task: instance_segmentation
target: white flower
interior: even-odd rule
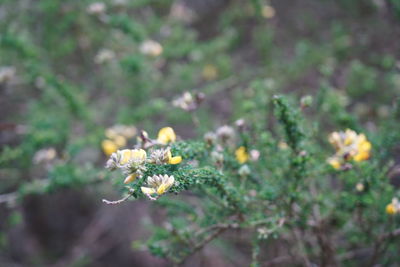
[[[146,40],[140,45],[139,49],[142,54],[151,56],[155,57],[160,55],[163,51],[161,44],[153,40]]]
[[[232,143],[235,137],[235,131],[232,127],[225,125],[217,129],[216,134],[223,144],[227,144]]]
[[[184,110],[189,111],[195,109],[194,104],[195,106],[195,101],[191,93],[189,92],[185,92],[183,95],[173,101],[173,106],[180,108]]]
[[[171,17],[184,22],[188,23],[192,22],[195,18],[195,15],[193,11],[185,5],[183,1],[174,1],[174,3],[171,8],[170,13],[170,15]]]
[[[147,181],[148,187],[141,187],[143,194],[147,195],[150,199],[155,200],[160,196],[168,191],[173,185],[175,181],[174,177],[173,176],[163,175],[154,175],[152,176],[147,178]]]
[[[250,158],[252,161],[256,161],[258,160],[260,156],[260,152],[258,150],[254,149],[253,148],[250,152]]]
[[[48,162],[52,160],[56,157],[57,153],[55,149],[53,148],[48,148],[46,149],[42,149],[36,152],[33,158],[33,162],[37,164],[43,162]]]
[[[145,165],[147,157],[147,153],[142,149],[132,149],[134,150],[127,149],[119,150],[111,155],[109,160],[107,161],[106,168],[111,170],[115,170],[116,168],[120,168],[127,176],[123,183],[129,183],[142,176],[146,170],[146,166]]]
[[[215,133],[211,132],[208,132],[204,135],[204,139],[208,145],[212,145],[215,144],[217,137]]]
[[[105,3],[101,2],[93,2],[95,3],[91,3],[87,8],[87,13],[93,15],[99,15],[104,13],[106,9],[106,7]]]
[[[109,49],[101,49],[96,55],[94,60],[96,64],[102,64],[110,61],[115,58],[115,52]]]
[[[172,165],[178,164],[182,161],[182,157],[180,156],[175,156],[173,157],[169,147],[168,149],[158,149],[153,151],[150,157],[150,158],[149,162],[152,163],[160,165],[165,164],[174,164]]]
[[[3,66],[5,67],[0,67],[0,84],[3,83],[7,82],[14,78],[16,73],[16,71],[15,67],[9,66]]]
[[[244,177],[248,176],[251,172],[251,171],[248,165],[244,164],[246,165],[242,165],[238,171],[238,173],[240,176]]]
[[[180,108],[186,111],[192,111],[197,109],[200,104],[204,99],[204,94],[202,93],[197,93],[194,95],[193,95],[189,92],[185,92],[183,95],[176,99],[172,102],[173,106]]]

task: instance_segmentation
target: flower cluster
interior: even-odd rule
[[[104,153],[108,156],[115,152],[120,148],[126,146],[127,142],[127,140],[135,136],[137,132],[136,128],[133,126],[120,125],[116,125],[110,128],[109,128],[105,131],[105,135],[107,139],[103,140],[101,145]]]
[[[112,171],[118,169],[120,169],[126,177],[123,183],[128,184],[134,182],[135,180],[143,177],[149,164],[163,165],[167,164],[174,165],[181,163],[182,157],[172,155],[170,147],[154,149],[152,145],[149,150],[149,157],[147,151],[141,148],[133,149],[128,149],[118,150],[112,153],[106,164],[106,168]],[[142,192],[151,199],[156,199],[161,195],[168,191],[174,182],[174,176],[162,175],[154,175],[147,178],[148,187],[141,187]],[[167,127],[160,129],[157,140],[148,139],[147,134],[146,137],[153,145],[168,145],[176,140],[176,135],[174,131],[171,127]]]
[[[112,154],[106,164],[106,168],[110,170],[114,170],[118,168],[122,170],[125,175],[127,176],[123,183],[129,183],[133,181],[137,178],[141,178],[143,174],[146,170],[145,164],[147,159],[147,154],[145,150],[141,149],[126,149],[122,150],[119,150]]]
[[[366,160],[370,158],[371,144],[368,140],[364,134],[357,134],[354,130],[347,129],[346,131],[336,132],[331,133],[329,137],[329,141],[336,150],[335,155],[329,158],[328,161],[329,164],[336,169],[340,169],[345,167],[347,163],[354,161],[358,162]]]

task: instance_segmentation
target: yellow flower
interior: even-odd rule
[[[391,202],[392,203],[389,203],[386,207],[386,213],[390,215],[392,215],[396,214],[400,212],[400,204],[398,199],[397,198],[393,198]]]
[[[120,148],[126,146],[127,142],[127,139],[133,137],[136,133],[136,128],[133,126],[120,125],[116,125],[112,127],[105,130],[105,136],[109,139],[107,139],[102,142],[102,148],[104,152],[107,156],[109,156]]]
[[[287,143],[283,141],[279,141],[278,145],[279,149],[285,150],[289,148],[288,144]]]
[[[214,65],[208,64],[204,66],[202,73],[203,78],[208,81],[216,79],[218,75],[218,71],[216,67]]]
[[[264,5],[262,8],[262,13],[263,17],[267,18],[271,18],[274,17],[275,14],[275,10],[272,6],[268,5]]]
[[[108,156],[109,156],[113,153],[117,151],[118,147],[113,141],[106,139],[107,140],[103,140],[101,144],[103,152]]]
[[[360,192],[364,191],[365,187],[363,183],[357,183],[356,186],[356,190]]]
[[[120,135],[117,135],[114,139],[114,143],[119,147],[127,146],[126,145],[127,141],[126,138]]]
[[[176,138],[176,135],[173,129],[174,128],[169,127],[165,127],[161,129],[160,129],[158,133],[158,136],[157,141],[160,143],[165,145],[166,144],[170,143],[175,142]]]
[[[157,42],[153,40],[146,40],[141,44],[139,49],[142,54],[150,56],[155,57],[159,56],[163,51],[163,48],[160,43]]]
[[[386,208],[386,213],[390,215],[394,215],[396,212],[396,210],[393,204],[391,203],[387,205]]]
[[[113,127],[106,129],[105,134],[107,138],[111,139],[115,139],[119,136],[121,136],[127,139],[135,136],[137,132],[137,130],[134,126],[120,125],[114,125]]]
[[[241,164],[242,164],[248,161],[249,156],[247,152],[245,147],[243,146],[239,147],[235,152],[235,154],[237,161]]]
[[[134,150],[127,149],[123,149],[125,150],[118,151],[120,155],[120,159],[119,163],[123,165],[127,163],[132,160],[134,161],[143,162],[146,160],[147,155],[145,150],[141,149],[132,149]]]
[[[147,181],[148,187],[141,187],[141,191],[151,199],[153,200],[157,199],[157,197],[165,193],[171,188],[175,181],[174,177],[173,176],[163,175],[154,175],[150,177],[148,177]],[[156,197],[155,198],[151,195],[156,195]]]

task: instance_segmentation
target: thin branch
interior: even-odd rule
[[[133,195],[134,191],[133,190],[129,192],[129,194],[122,198],[118,200],[113,201],[105,200],[107,199],[102,199],[102,202],[109,205],[116,205],[121,203],[127,200]]]

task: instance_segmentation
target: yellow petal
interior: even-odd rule
[[[364,135],[366,134],[359,134],[358,137],[358,141],[361,143],[368,141],[367,140],[366,136]]]
[[[344,145],[349,145],[353,144],[355,140],[357,137],[357,135],[355,131],[348,129],[347,129],[345,133],[346,139],[345,137]]]
[[[328,141],[329,139],[329,142],[333,145],[337,145],[340,141],[340,136],[338,132],[332,132],[329,136]]]
[[[361,143],[360,142],[359,149],[360,150],[367,151],[371,150],[372,146],[370,142],[369,141],[365,141]]]
[[[161,184],[157,189],[157,194],[160,195],[164,194],[169,188],[170,187],[166,184]]]
[[[170,150],[168,149],[166,153],[166,157],[169,162],[172,157],[172,154]]]
[[[176,156],[169,159],[169,164],[178,164],[182,161],[182,157],[180,156]]]
[[[121,164],[125,164],[129,161],[131,157],[132,151],[128,149],[125,149],[120,152],[121,154],[121,158],[120,162]]]
[[[133,150],[132,151],[131,158],[139,160],[145,160],[147,156],[147,154],[145,150],[141,149],[135,149]]]
[[[101,144],[103,152],[108,156],[109,156],[113,153],[117,151],[118,147],[117,146],[113,141],[106,139],[107,140],[103,140]]]
[[[166,144],[171,142],[175,142],[176,138],[176,135],[173,129],[174,128],[169,127],[165,127],[161,129],[160,129],[158,133],[158,139],[157,137],[158,142],[163,143],[161,144]]]
[[[355,155],[353,159],[354,159],[354,161],[358,162],[367,160],[368,158],[369,160],[370,154],[369,152],[363,152],[365,151],[361,152],[360,152],[356,155]]]
[[[116,135],[114,139],[115,144],[119,147],[124,147],[126,144],[127,143],[126,138],[120,135]]]
[[[105,136],[110,139],[114,139],[117,135],[116,131],[114,129],[110,128],[108,128],[105,132]]]
[[[156,190],[153,188],[145,187],[141,187],[141,192],[142,190],[143,194],[150,195],[156,193]]]
[[[127,176],[124,181],[125,185],[126,184],[133,182],[137,177],[137,174],[132,174],[128,176]]]

